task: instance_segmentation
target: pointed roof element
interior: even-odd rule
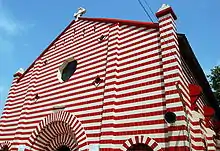
[[[15,73],[19,73],[18,72],[22,74],[24,73],[24,69],[23,68],[19,68],[19,70]]]
[[[17,77],[21,77],[23,75],[24,71],[24,69],[23,68],[19,68],[19,70],[12,76]]]
[[[79,18],[80,17],[84,14],[86,13],[86,9],[85,9],[81,7],[79,7],[78,10],[78,12],[74,13],[74,17],[76,18],[75,20],[76,22]]]
[[[116,19],[108,18],[89,18],[82,17],[78,18],[78,19],[82,20],[98,22],[113,23],[118,23],[122,25],[128,25],[141,27],[145,27],[158,29],[159,28],[159,24],[158,23],[146,22],[137,21],[127,20]],[[50,44],[37,58],[25,71],[23,75],[19,77],[19,80],[34,66],[35,62],[41,58],[49,49],[67,30],[77,21],[75,20],[74,20],[57,36]],[[74,16],[78,14],[76,13],[75,13]]]
[[[162,5],[157,12],[159,12],[166,9],[170,7],[168,4],[162,4]]]
[[[177,18],[177,17],[174,12],[172,8],[168,5],[167,4],[163,4],[161,7],[161,9],[160,7],[156,14],[157,18],[161,17],[170,13],[173,17],[175,21]]]

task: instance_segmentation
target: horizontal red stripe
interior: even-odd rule
[[[82,20],[87,20],[97,22],[95,21],[101,22],[112,23],[117,24],[119,23],[121,25],[128,25],[133,26],[131,25],[141,27],[156,28],[157,30],[158,26],[158,23],[144,22],[137,21],[125,20],[118,19],[102,18],[83,18],[85,17],[81,18],[83,17],[79,18]]]

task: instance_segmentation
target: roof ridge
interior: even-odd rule
[[[57,37],[56,35],[56,38],[43,50],[40,54],[31,64],[24,72],[19,78],[18,81],[20,81],[29,70],[34,66],[35,62],[41,58],[49,49],[64,33],[68,30],[71,25],[75,23],[75,20],[72,20],[64,29],[60,34],[59,33]]]
[[[79,20],[95,21],[98,22],[114,23],[118,23],[122,25],[131,25],[141,27],[145,27],[154,28],[158,29],[159,28],[159,24],[158,23],[150,22],[137,21],[131,20],[127,20],[112,18],[94,18],[80,17]],[[26,73],[34,66],[35,62],[41,58],[49,49],[63,34],[67,30],[68,30],[70,26],[76,22],[75,20],[72,20],[66,28],[51,42],[44,50],[32,63],[24,72],[20,78],[19,77],[18,81],[23,78]]]
[[[158,23],[150,22],[138,21],[132,20],[128,20],[113,18],[92,18],[84,17],[80,17],[79,20],[97,21],[100,22],[115,23],[119,23],[124,25],[128,25],[141,26],[152,28],[159,28],[159,24]]]

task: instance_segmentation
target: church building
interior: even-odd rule
[[[204,73],[196,58],[190,45],[185,35],[177,32],[176,22],[177,16],[169,5],[164,4],[156,13],[159,22],[146,22],[105,18],[90,18],[82,17],[86,10],[82,7],[74,14],[75,18],[63,31],[33,62],[26,70],[20,69],[15,73],[5,106],[0,121],[0,151],[213,151],[220,150],[220,111],[218,103],[214,96]]]

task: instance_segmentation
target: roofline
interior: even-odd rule
[[[78,19],[83,20],[94,21],[99,22],[114,23],[118,23],[122,25],[131,25],[141,27],[145,27],[154,28],[158,29],[159,28],[159,24],[158,23],[150,22],[145,22],[130,20],[112,19],[114,18],[90,18],[82,17]]]
[[[178,34],[178,40],[180,45],[185,44],[186,49],[183,50],[182,51],[180,46],[180,52],[182,57],[183,57],[187,64],[193,74],[193,75],[198,83],[202,88],[204,94],[211,106],[215,109],[216,113],[216,115],[220,120],[220,107],[219,107],[216,99],[212,91],[208,81],[194,53],[185,35],[186,34]],[[180,39],[181,37],[182,39],[182,40]],[[180,42],[182,41],[183,43]]]
[[[159,28],[159,24],[157,23],[148,22],[144,22],[128,20],[115,19],[109,18],[90,18],[82,17],[78,19],[81,20],[95,21],[99,22],[114,23],[120,23],[122,25],[132,25],[142,27],[157,28],[157,29]],[[41,58],[47,51],[65,32],[74,22],[75,24],[75,20],[72,20],[70,24],[57,36],[43,52],[38,56],[35,60],[25,71],[19,78],[18,81],[20,81],[29,70],[34,66],[35,62]]]
[[[64,34],[73,23],[75,23],[75,20],[72,20],[69,24],[56,38],[50,43],[48,47],[47,46],[45,50],[44,48],[44,50],[35,60],[24,72],[19,78],[18,81],[20,81],[29,70],[34,66],[35,62],[41,58],[53,44]]]

